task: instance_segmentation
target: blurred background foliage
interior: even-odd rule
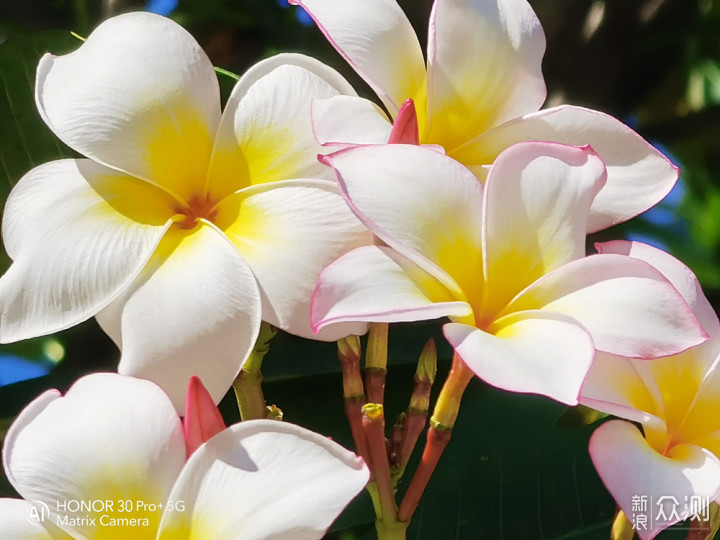
[[[682,172],[679,184],[659,206],[632,221],[594,236],[593,241],[624,237],[646,241],[669,250],[696,271],[713,305],[720,306],[720,0],[529,0],[545,28],[548,44],[543,66],[548,89],[548,106],[569,103],[601,110],[623,120],[669,156]],[[572,411],[541,397],[505,394],[474,380],[468,391],[453,438],[410,529],[409,538],[434,540],[475,538],[558,539],[607,538],[614,505],[593,470],[586,449],[591,429],[582,411]],[[33,105],[34,66],[45,51],[63,55],[81,44],[71,31],[86,37],[102,19],[129,10],[146,9],[170,16],[194,34],[215,65],[239,74],[259,59],[284,51],[304,52],[333,65],[355,85],[360,94],[374,99],[372,92],[343,62],[302,10],[277,0],[0,0],[0,195],[1,199],[25,172],[44,161],[75,155],[44,127]],[[48,387],[64,390],[83,373],[116,369],[119,353],[93,320],[53,336],[0,347],[0,436],[23,406]],[[266,398],[284,410],[286,418],[353,446],[343,413],[339,371],[334,345],[315,343],[281,334],[273,341],[264,367]],[[440,383],[447,371],[450,349],[443,344],[438,322],[392,327],[387,399],[388,423],[407,406],[415,362],[427,338],[434,334],[440,345]],[[346,539],[373,537],[372,512],[368,498],[362,495],[340,519],[328,537]],[[424,43],[432,0],[399,0]],[[238,420],[232,395],[220,404],[229,422]],[[4,477],[0,479],[0,496],[15,496]],[[219,76],[226,96],[234,80]],[[677,527],[660,538],[685,537]],[[10,261],[1,253],[0,268],[3,272]]]

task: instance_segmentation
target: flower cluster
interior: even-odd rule
[[[259,62],[240,78],[221,112],[219,85],[212,63],[189,33],[171,20],[145,12],[121,15],[103,22],[74,53],[58,57],[46,53],[38,65],[35,92],[40,116],[59,139],[84,157],[41,164],[21,178],[8,198],[3,218],[3,241],[13,264],[0,281],[0,341],[5,343],[56,332],[94,317],[122,351],[117,374],[93,374],[79,380],[62,398],[56,390],[41,395],[20,414],[5,438],[2,462],[10,482],[25,500],[1,499],[0,520],[11,538],[126,538],[131,525],[133,538],[319,538],[371,477],[381,537],[403,532],[438,456],[434,441],[447,442],[465,387],[474,376],[508,391],[540,394],[570,406],[581,403],[643,425],[614,420],[601,425],[591,440],[590,453],[598,472],[625,515],[632,516],[633,494],[718,497],[720,490],[719,388],[716,378],[720,324],[690,271],[670,256],[646,245],[616,241],[586,252],[586,235],[627,220],[662,200],[679,176],[670,161],[623,123],[600,112],[567,105],[540,110],[546,96],[541,64],[546,38],[527,0],[435,0],[430,17],[426,58],[410,23],[394,0],[290,0],[305,9],[332,44],[374,90],[385,110],[357,94],[336,70],[301,54],[281,54]],[[260,418],[226,427],[215,405],[242,375],[259,374],[256,343],[263,322],[300,337],[341,342],[347,410],[365,416],[352,430],[362,459],[324,437],[288,423]],[[445,318],[444,336],[455,351],[454,366],[437,402],[422,463],[398,512],[390,482],[391,449],[408,448],[404,440],[385,442],[381,384],[373,383],[373,401],[361,409],[347,405],[365,403],[355,336],[367,333],[368,325]],[[421,377],[425,422],[434,369],[426,358]],[[638,533],[644,539],[693,514],[689,511]],[[69,501],[86,502],[87,512],[78,512]],[[383,372],[383,362],[374,357],[372,369]]]

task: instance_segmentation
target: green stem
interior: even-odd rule
[[[268,411],[262,389],[262,382],[263,378],[261,370],[263,360],[269,349],[269,342],[276,334],[277,330],[267,323],[263,322],[254,348],[233,384],[240,414],[242,420],[263,419],[268,417]]]

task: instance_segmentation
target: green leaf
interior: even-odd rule
[[[32,34],[10,36],[0,47],[0,117],[6,119],[7,125],[0,142],[0,194],[5,197],[9,187],[15,184],[19,178],[32,168],[45,162],[59,158],[74,156],[73,152],[58,140],[45,125],[37,112],[34,101],[35,72],[40,57],[45,53],[64,54],[76,48],[81,43],[67,31],[48,31]]]

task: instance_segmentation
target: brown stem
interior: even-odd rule
[[[386,375],[386,370],[377,368],[365,368],[365,385],[367,400],[370,403],[383,404]]]
[[[450,440],[451,430],[448,429],[436,428],[432,426],[428,430],[426,444],[420,464],[413,477],[409,487],[403,499],[398,512],[398,519],[403,522],[409,522],[414,512],[417,507],[444,450]]]
[[[363,418],[362,422],[368,443],[372,467],[373,479],[377,486],[382,516],[381,521],[392,523],[397,522],[397,509],[390,475],[390,471],[385,438],[385,425],[383,405],[370,403],[362,407]]]
[[[456,352],[450,371],[438,398],[427,434],[427,439],[421,462],[416,471],[400,506],[399,519],[404,522],[409,522],[424,492],[444,450],[448,443],[459,411],[460,404],[463,394],[474,374]]]
[[[364,398],[355,400],[345,400],[345,411],[350,427],[357,452],[363,459],[372,471],[371,457],[367,439],[363,425],[363,419],[362,408],[364,404]]]

